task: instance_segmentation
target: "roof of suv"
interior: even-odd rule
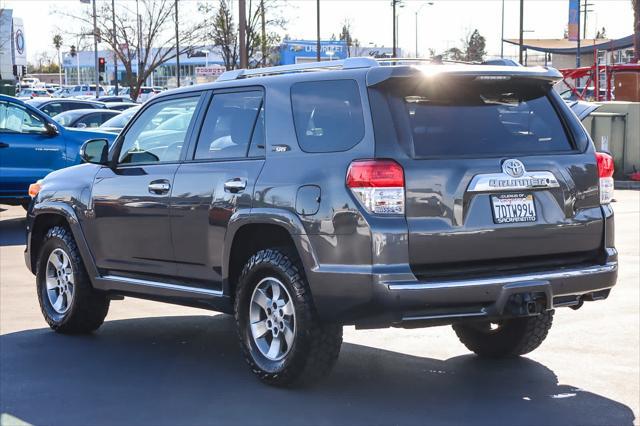
[[[555,81],[563,77],[556,69],[548,67],[533,67],[489,65],[458,63],[436,63],[432,61],[419,59],[384,59],[380,60],[364,57],[357,57],[343,60],[307,63],[262,68],[233,70],[225,72],[214,82],[184,87],[163,92],[153,99],[159,99],[172,94],[234,86],[255,85],[263,84],[273,77],[286,78],[297,80],[303,75],[307,75],[312,72],[323,78],[334,73],[347,70],[361,70],[366,76],[367,86],[372,86],[392,77],[406,77],[415,76],[421,73],[426,76],[453,75],[487,76],[487,79],[498,78],[519,77]]]

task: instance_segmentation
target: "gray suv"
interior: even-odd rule
[[[30,188],[34,198],[29,211],[26,264],[36,276],[40,307],[51,328],[62,333],[90,333],[102,324],[112,300],[136,297],[234,314],[240,343],[251,370],[266,383],[283,386],[326,376],[338,358],[344,325],[369,328],[451,325],[465,346],[482,357],[522,356],[538,347],[547,335],[556,307],[580,308],[584,302],[605,299],[616,282],[617,262],[611,205],[613,164],[610,155],[597,152],[580,122],[551,87],[562,76],[554,69],[477,65],[433,65],[355,58],[342,61],[226,72],[214,83],[167,91],[148,100],[127,125],[111,148],[105,139],[88,140],[81,153],[86,163],[53,173]]]

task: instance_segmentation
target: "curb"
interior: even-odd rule
[[[625,189],[640,190],[640,181],[624,181],[616,180],[614,183],[614,188],[617,189]]]

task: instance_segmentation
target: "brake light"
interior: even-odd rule
[[[600,200],[601,204],[606,204],[612,201],[614,193],[614,181],[613,177],[614,171],[614,164],[613,157],[606,153],[600,152],[596,152],[596,157],[599,176],[599,180]]]
[[[347,172],[346,181],[347,186],[361,203],[370,213],[386,215],[391,214],[404,214],[405,206],[404,171],[398,163],[392,160],[355,160],[350,165]]]

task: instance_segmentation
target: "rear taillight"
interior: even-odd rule
[[[371,213],[384,215],[395,214],[404,214],[405,207],[404,173],[401,166],[393,160],[356,160],[351,163],[347,172],[346,184],[364,207]]]
[[[596,155],[599,177],[600,203],[605,204],[612,202],[614,191],[614,182],[613,178],[614,168],[614,164],[613,157],[607,153],[597,152]]]

